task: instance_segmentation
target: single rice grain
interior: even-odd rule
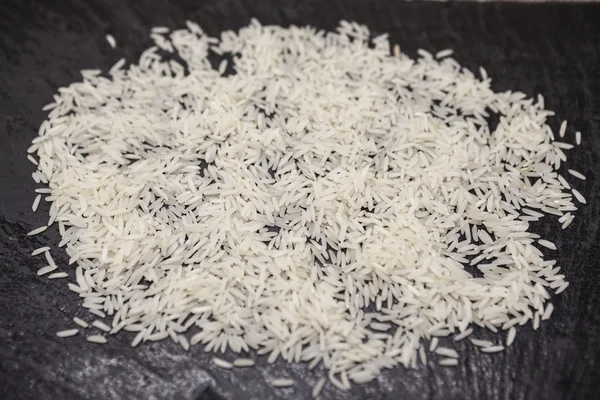
[[[68,329],[70,330],[65,330],[57,332],[56,335],[57,336],[62,338],[66,337],[70,337],[74,336],[79,332],[78,329]]]

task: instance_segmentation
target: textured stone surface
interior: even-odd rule
[[[285,0],[163,0],[113,1],[105,0],[19,1],[5,0],[0,6],[0,236],[0,399],[228,399],[308,399],[312,386],[323,371],[307,373],[304,366],[279,363],[271,367],[260,357],[255,368],[225,371],[212,366],[202,348],[196,347],[187,353],[170,341],[130,349],[131,334],[112,337],[107,345],[89,344],[82,335],[68,339],[57,339],[54,332],[73,326],[72,316],[93,319],[79,307],[78,297],[67,289],[65,281],[50,281],[34,274],[44,261],[28,256],[33,249],[47,243],[58,243],[58,232],[54,228],[33,239],[24,234],[45,222],[48,208],[44,202],[36,215],[31,210],[35,186],[29,175],[34,169],[24,154],[44,117],[42,109],[57,88],[78,79],[80,68],[108,68],[122,56],[133,61],[151,43],[147,37],[152,24],[182,27],[186,18],[198,21],[210,34],[245,24],[253,15],[264,23],[313,25],[330,29],[342,18],[368,24],[375,33],[387,32],[412,56],[419,47],[432,51],[454,47],[456,60],[473,69],[483,64],[494,81],[495,90],[519,89],[530,95],[542,92],[550,109],[557,111],[554,128],[565,118],[569,120],[568,141],[574,142],[574,130],[582,130],[584,145],[570,152],[568,166],[587,174],[587,181],[576,183],[588,200],[569,229],[563,232],[555,220],[545,221],[534,228],[558,244],[557,258],[572,286],[553,301],[556,307],[553,317],[535,333],[529,326],[519,330],[514,346],[499,355],[483,355],[465,343],[458,343],[462,363],[456,368],[441,368],[432,363],[413,371],[398,369],[386,372],[375,382],[342,394],[328,385],[321,398],[328,399],[595,399],[600,385],[600,245],[599,237],[600,181],[595,178],[600,171],[600,48],[600,5],[533,4],[409,3],[390,0],[297,1]],[[267,382],[270,377],[291,377],[298,382],[293,389],[272,389]],[[112,51],[105,40],[107,33],[113,34],[120,46]],[[55,260],[66,265],[66,254],[54,250]],[[476,332],[478,337],[488,337],[486,332]]]

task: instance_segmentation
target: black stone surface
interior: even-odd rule
[[[244,25],[253,16],[268,24],[309,24],[332,29],[341,18],[367,24],[376,33],[388,32],[412,56],[419,47],[432,51],[451,47],[460,63],[472,69],[485,66],[496,90],[520,89],[529,95],[544,94],[547,106],[558,114],[551,122],[555,129],[563,118],[570,122],[566,141],[573,142],[575,129],[583,131],[583,145],[569,152],[568,167],[584,172],[589,179],[575,183],[588,200],[569,229],[563,232],[554,218],[537,225],[534,229],[556,242],[560,250],[554,253],[572,286],[553,300],[556,307],[553,317],[534,332],[529,326],[519,330],[514,346],[497,355],[483,355],[463,341],[456,346],[462,355],[459,368],[443,368],[431,363],[411,372],[401,368],[383,373],[377,381],[342,394],[328,385],[321,398],[327,399],[600,399],[600,180],[595,179],[600,170],[600,4],[431,3],[384,0],[299,1],[285,0],[136,0],[66,0],[58,1],[4,0],[0,5],[0,399],[224,399],[309,399],[311,387],[323,371],[307,373],[304,366],[279,363],[270,367],[262,357],[257,360],[258,367],[226,372],[210,364],[210,356],[197,346],[187,353],[172,342],[147,344],[131,350],[129,333],[112,337],[107,345],[88,344],[82,336],[60,340],[54,332],[72,326],[72,316],[91,318],[78,306],[79,298],[68,290],[65,281],[50,281],[34,274],[43,262],[28,255],[35,247],[59,241],[55,227],[36,238],[25,237],[26,232],[46,222],[47,203],[34,215],[31,210],[35,186],[30,176],[34,169],[25,152],[45,115],[40,109],[51,100],[56,89],[79,78],[79,69],[91,68],[107,69],[123,55],[132,62],[150,43],[148,32],[152,25],[183,26],[185,19],[197,20],[210,34]],[[272,389],[268,384],[269,377],[291,377],[298,382],[293,389]],[[120,46],[113,51],[104,39],[107,33],[113,34]],[[67,256],[54,250],[55,259],[65,265]],[[487,337],[487,332],[477,332],[478,337]]]

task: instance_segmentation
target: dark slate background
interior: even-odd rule
[[[385,372],[376,382],[342,393],[326,386],[322,399],[600,399],[600,248],[599,239],[600,183],[596,178],[600,153],[600,4],[433,3],[384,0],[297,1],[287,0],[167,0],[151,1],[67,0],[59,1],[3,0],[0,11],[0,399],[305,399],[322,370],[307,374],[304,366],[279,364],[269,366],[259,357],[256,368],[226,371],[215,368],[199,346],[187,353],[172,342],[149,344],[131,350],[129,333],[113,337],[105,346],[87,343],[83,336],[60,340],[54,332],[73,326],[72,316],[92,318],[78,307],[78,297],[67,289],[65,280],[49,281],[34,274],[44,261],[28,256],[35,247],[59,241],[55,228],[36,238],[27,238],[24,233],[46,222],[47,203],[35,214],[30,213],[35,186],[29,175],[35,170],[24,154],[45,115],[41,110],[57,88],[80,78],[78,71],[85,68],[108,68],[122,56],[134,61],[149,44],[148,33],[152,25],[182,27],[186,18],[197,21],[213,36],[223,29],[237,29],[254,16],[269,24],[308,24],[331,29],[342,18],[367,24],[376,33],[388,32],[412,56],[419,47],[433,52],[450,47],[460,63],[472,69],[485,66],[496,90],[520,89],[530,96],[541,92],[557,115],[551,122],[555,129],[563,118],[569,119],[568,141],[573,141],[575,129],[583,132],[583,145],[570,152],[568,166],[587,174],[588,180],[576,185],[589,200],[567,231],[561,231],[555,219],[534,227],[560,246],[556,256],[572,285],[553,301],[556,307],[553,317],[535,333],[529,326],[520,329],[513,347],[498,355],[484,355],[463,342],[457,345],[462,363],[456,368],[441,368],[432,363],[413,371],[399,369]],[[266,383],[270,377],[292,377],[298,384],[292,389],[273,389]],[[120,46],[110,50],[104,36],[111,32]],[[64,266],[67,256],[55,249],[54,256]]]

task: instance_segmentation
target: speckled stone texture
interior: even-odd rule
[[[413,57],[419,47],[433,52],[453,47],[457,61],[472,69],[485,65],[495,90],[519,89],[530,95],[542,93],[549,108],[558,112],[551,125],[556,129],[563,118],[570,121],[567,141],[574,142],[574,130],[582,130],[583,145],[569,152],[568,167],[584,172],[589,179],[576,185],[589,200],[568,230],[562,232],[555,218],[536,225],[533,229],[558,244],[557,258],[572,286],[554,300],[555,313],[536,333],[529,326],[519,329],[515,344],[503,353],[486,356],[464,342],[455,345],[461,354],[460,367],[442,368],[432,363],[410,372],[401,368],[384,372],[378,380],[343,394],[327,385],[321,399],[444,399],[600,399],[600,243],[599,239],[600,181],[594,177],[600,172],[600,6],[596,4],[435,3],[380,0],[302,1],[278,0],[81,0],[3,0],[0,11],[0,399],[186,399],[309,399],[311,388],[323,370],[307,373],[305,366],[281,363],[269,366],[263,358],[257,359],[257,367],[228,371],[216,368],[199,345],[188,352],[168,341],[129,348],[132,334],[119,334],[104,345],[87,343],[83,336],[59,340],[54,332],[74,326],[72,316],[93,320],[79,306],[78,297],[67,289],[65,280],[50,281],[34,274],[44,261],[28,256],[34,248],[59,241],[56,227],[33,239],[24,235],[47,220],[48,203],[43,202],[37,214],[31,214],[35,186],[29,175],[35,170],[24,154],[45,115],[41,110],[58,87],[79,79],[79,69],[91,68],[107,69],[122,56],[134,61],[149,44],[148,33],[152,25],[183,26],[185,19],[195,20],[211,34],[245,25],[253,15],[268,24],[308,24],[331,29],[342,18],[367,24],[376,33],[388,32]],[[272,389],[267,379],[287,376],[297,381],[294,389]],[[114,34],[119,48],[112,50],[104,38],[107,33]],[[66,254],[54,250],[55,260],[66,265]],[[488,333],[475,331],[478,338],[492,337]]]

